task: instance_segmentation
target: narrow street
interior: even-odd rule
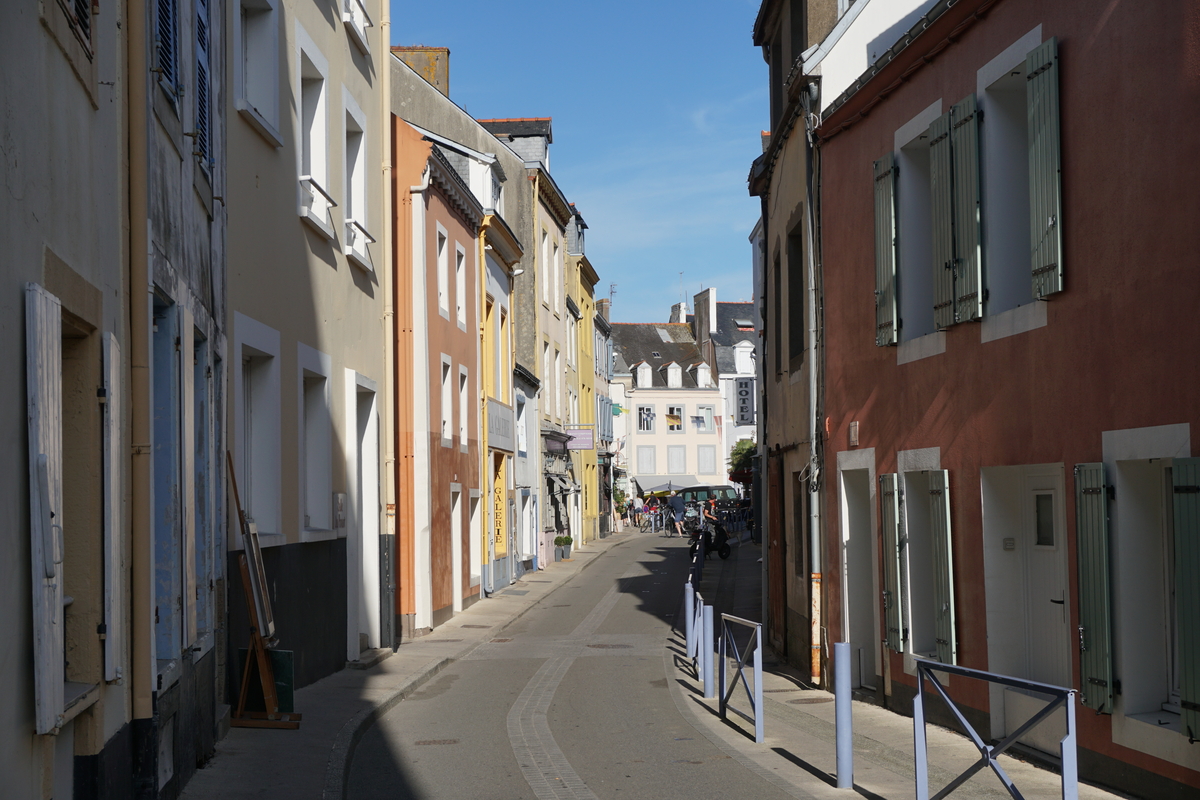
[[[782,798],[788,795],[739,765],[702,735],[679,712],[680,693],[691,692],[675,668],[671,631],[687,570],[687,547],[683,540],[644,535],[612,549],[489,642],[483,644],[396,707],[367,732],[358,746],[350,775],[349,798],[512,798],[729,797]]]

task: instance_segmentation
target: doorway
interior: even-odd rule
[[[843,587],[845,608],[845,640],[850,642],[853,655],[852,666],[852,687],[876,689],[876,676],[880,674],[878,663],[878,642],[880,638],[876,614],[875,574],[873,564],[876,539],[871,519],[872,504],[870,471],[866,468],[841,471],[841,518],[843,549]]]

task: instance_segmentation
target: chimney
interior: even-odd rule
[[[596,300],[596,304],[598,312],[605,321],[610,321],[610,300],[607,298]]]
[[[681,302],[673,305],[671,308],[670,323],[686,323],[688,310],[686,302]]]
[[[449,48],[443,47],[409,46],[392,46],[391,51],[394,55],[410,67],[419,75],[446,96],[450,97],[449,84]]]
[[[696,332],[697,339],[706,339],[711,334],[717,332],[718,324],[716,304],[716,287],[710,287],[695,295],[693,299],[695,311],[695,319],[698,326],[702,324],[702,319],[707,329],[702,336],[700,331]]]

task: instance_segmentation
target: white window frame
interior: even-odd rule
[[[708,404],[697,406],[697,417],[699,421],[696,427],[696,432],[701,433],[714,433],[716,429],[715,420],[715,406]]]
[[[678,475],[687,474],[687,449],[686,445],[667,445],[667,474]]]
[[[458,408],[459,418],[458,433],[461,452],[467,453],[470,428],[469,424],[471,407],[470,400],[470,389],[468,368],[464,365],[460,365],[458,375]]]
[[[345,200],[344,220],[345,228],[343,252],[350,262],[369,272],[374,273],[373,263],[368,245],[377,242],[369,231],[368,221],[370,215],[368,177],[367,168],[369,140],[367,118],[347,88],[343,85],[342,92],[344,111],[343,119],[344,123],[343,138],[344,145],[343,196]]]
[[[367,29],[374,26],[368,14],[362,0],[341,0],[342,8],[342,19],[351,40],[363,55],[370,55],[370,46]]]
[[[656,455],[656,445],[638,445],[636,454],[638,467],[637,474],[642,475],[652,475],[657,474]],[[648,462],[648,468],[645,466]]]
[[[443,352],[440,359],[441,369],[441,394],[440,398],[441,418],[440,438],[442,447],[453,447],[453,417],[454,411],[453,388],[453,366],[451,357]]]
[[[299,179],[299,216],[317,232],[331,241],[336,238],[331,210],[339,205],[329,192],[329,149],[330,86],[328,61],[304,29],[297,23],[296,28],[297,50],[296,54],[294,95],[297,99],[296,129],[298,133],[297,164]]]
[[[439,313],[446,319],[450,319],[449,294],[449,268],[448,264],[450,241],[446,230],[439,222],[436,226],[435,241],[438,303]]]
[[[655,423],[656,419],[655,408],[654,404],[640,404],[636,406],[636,424],[638,433],[647,433],[651,434],[655,433]]]
[[[301,541],[316,541],[337,537],[334,522],[332,470],[333,457],[332,372],[332,361],[330,356],[301,343],[297,343],[297,394],[298,406],[299,480],[298,507]]]
[[[467,286],[466,273],[467,269],[466,258],[466,251],[460,243],[455,242],[455,302],[457,323],[461,331],[467,330]]]
[[[719,469],[717,459],[717,450],[716,445],[697,445],[697,474],[706,475],[712,475],[719,474]],[[706,458],[711,459],[711,469],[706,470],[705,467]]]
[[[280,148],[284,145],[279,130],[279,97],[280,93],[278,0],[239,0],[235,6],[233,32],[235,106],[240,116],[273,147]]]
[[[667,421],[667,433],[672,434],[682,434],[686,432],[685,421],[686,407],[682,404],[677,405],[668,405],[666,413],[668,417],[672,414],[672,409],[677,409],[679,413],[680,421],[678,429],[673,430],[669,419]]]
[[[562,378],[563,372],[561,351],[555,348],[553,361],[554,369],[554,397],[555,417],[561,419],[563,415],[562,400]]]

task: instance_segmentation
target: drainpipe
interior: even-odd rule
[[[775,520],[768,520],[767,515],[771,507],[769,500],[770,471],[769,446],[767,438],[768,422],[768,394],[766,390],[766,335],[759,340],[764,343],[761,354],[756,364],[759,390],[757,485],[752,501],[761,554],[760,600],[761,606],[760,619],[769,624],[770,620],[769,583],[770,550],[765,534],[769,525],[775,524]],[[756,287],[763,304],[762,312],[766,311],[766,288],[769,282],[767,274],[769,268],[768,207],[768,194],[760,198],[762,229],[762,244],[761,248],[762,268],[760,272],[762,282],[760,287]],[[765,335],[765,319],[760,311],[759,320],[764,326]]]
[[[810,451],[809,482],[811,585],[811,678],[815,684],[821,683],[822,623],[821,473],[822,436],[818,374],[821,360],[817,296],[816,241],[814,237],[817,225],[814,207],[813,144],[813,117],[811,110],[814,86],[810,84],[802,97],[805,116],[806,146],[806,214],[807,262],[809,283],[808,306],[810,355],[809,366]]]
[[[152,605],[153,542],[151,532],[151,478],[152,472],[151,433],[150,328],[148,198],[148,143],[147,116],[149,77],[147,58],[146,0],[129,0],[127,21],[129,174],[130,276],[130,413],[132,434],[131,477],[131,513],[132,533],[131,556],[132,672],[133,718],[141,719],[153,718],[156,688],[154,663]]]
[[[382,272],[384,307],[384,384],[386,391],[383,438],[385,450],[384,481],[385,503],[385,534],[391,545],[388,592],[391,608],[385,611],[393,617],[389,627],[393,652],[398,649],[399,639],[396,622],[399,608],[397,592],[400,563],[396,534],[397,499],[399,495],[397,462],[398,440],[396,378],[398,373],[396,339],[396,292],[394,271],[391,121],[390,107],[391,91],[390,0],[381,0],[380,30],[382,61],[382,107],[379,112],[381,124],[382,169],[383,229],[381,233],[382,257],[385,266]]]

